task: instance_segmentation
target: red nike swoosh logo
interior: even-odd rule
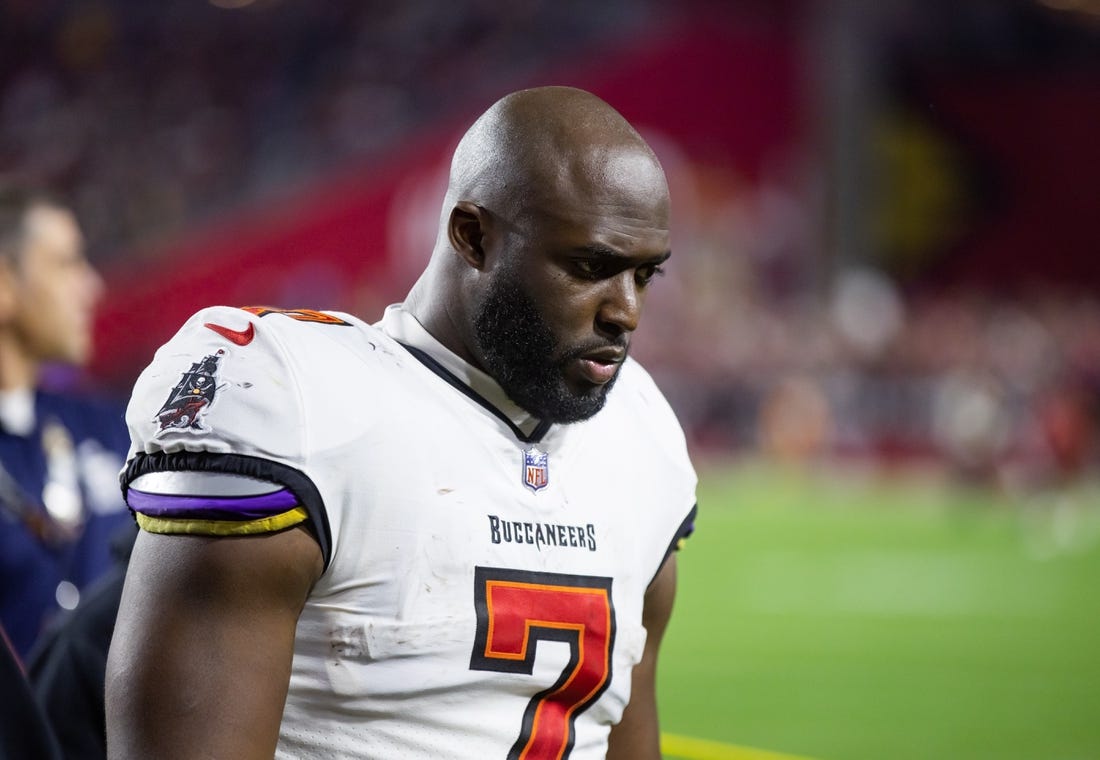
[[[249,344],[253,339],[255,335],[254,325],[250,322],[245,330],[236,330],[220,325],[213,323],[204,323],[204,326],[219,334],[223,337],[239,346],[244,346]]]

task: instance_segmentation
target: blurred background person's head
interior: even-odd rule
[[[43,193],[19,188],[0,189],[0,390],[16,390],[35,386],[44,363],[53,362],[82,366],[91,356],[93,310],[103,291],[102,281],[85,256],[82,233],[73,213],[58,201]]]

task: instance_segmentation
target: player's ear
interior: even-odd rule
[[[449,241],[453,249],[472,267],[481,270],[485,263],[485,255],[483,244],[487,213],[483,208],[469,201],[458,201],[451,212],[447,226]]]

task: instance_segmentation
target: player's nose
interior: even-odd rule
[[[632,268],[606,280],[601,302],[597,315],[597,326],[603,331],[613,336],[632,332],[637,328],[641,313],[642,299]]]

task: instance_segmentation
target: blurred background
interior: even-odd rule
[[[670,757],[741,757],[733,744],[821,758],[934,757],[1100,758],[1100,485],[1100,188],[1100,2],[1096,0],[680,0],[459,0],[326,0],[2,0],[0,15],[0,176],[49,186],[72,200],[110,294],[97,322],[97,359],[85,374],[56,370],[51,382],[125,396],[140,368],[193,310],[212,303],[340,309],[371,320],[404,295],[430,254],[452,147],[473,118],[508,90],[543,84],[579,85],[606,98],[646,135],[663,161],[672,185],[674,259],[652,293],[634,349],[678,409],[702,475],[700,532],[683,559],[681,604],[662,667],[666,730],[723,745],[670,745]]]

